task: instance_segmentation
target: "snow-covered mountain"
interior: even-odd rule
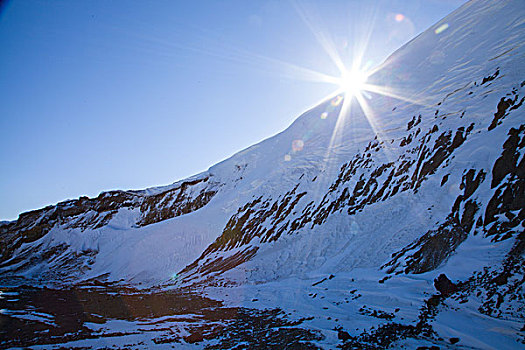
[[[221,334],[199,330],[199,337],[188,321],[165,320],[168,315],[146,314],[164,326],[145,335],[144,324],[131,318],[122,323],[101,322],[109,334],[121,333],[111,345],[129,343],[138,348],[181,341],[180,346],[227,348],[248,341],[246,347],[284,342],[291,334],[268,335],[277,328],[297,330],[296,343],[281,343],[307,348],[433,348],[518,348],[525,343],[525,156],[525,114],[522,106],[525,96],[525,4],[519,0],[478,0],[469,2],[398,50],[369,79],[369,83],[386,88],[386,94],[366,92],[363,107],[354,98],[337,95],[301,115],[284,131],[245,150],[191,178],[163,187],[137,191],[111,191],[94,198],[83,197],[20,215],[19,220],[0,224],[0,284],[14,288],[23,284],[49,287],[111,285],[139,288],[146,294],[153,290],[195,292],[241,310],[282,309],[292,321],[264,328],[262,334],[241,337],[225,325]],[[67,338],[68,346],[99,346],[103,331],[96,336]],[[33,344],[14,341],[7,331],[6,346]],[[253,311],[247,323],[266,317]],[[32,319],[19,310],[8,317]]]

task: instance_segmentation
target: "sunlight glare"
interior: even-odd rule
[[[365,72],[358,70],[353,70],[344,72],[341,78],[339,83],[340,87],[346,94],[350,96],[354,96],[359,93],[364,89],[368,77]]]

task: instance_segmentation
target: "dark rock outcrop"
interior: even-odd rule
[[[434,281],[434,286],[443,296],[447,296],[454,293],[458,290],[457,286],[444,274],[440,274]]]

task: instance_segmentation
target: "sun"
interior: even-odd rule
[[[342,91],[347,95],[351,96],[355,96],[364,90],[368,76],[365,72],[355,69],[343,72],[342,76],[339,79],[339,86]]]

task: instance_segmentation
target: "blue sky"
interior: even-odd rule
[[[463,0],[325,1],[201,1],[56,1],[16,0],[5,3],[0,17],[0,219],[15,219],[19,213],[83,195],[94,196],[107,189],[137,189],[167,184],[202,171],[242,149],[283,130],[301,113],[337,88],[333,85],[311,80],[302,68],[335,76],[339,75],[337,68],[317,39],[321,36],[331,40],[345,64],[351,65],[355,43],[363,43],[364,32],[371,31],[364,57],[368,65],[377,65],[401,45],[461,5]]]

